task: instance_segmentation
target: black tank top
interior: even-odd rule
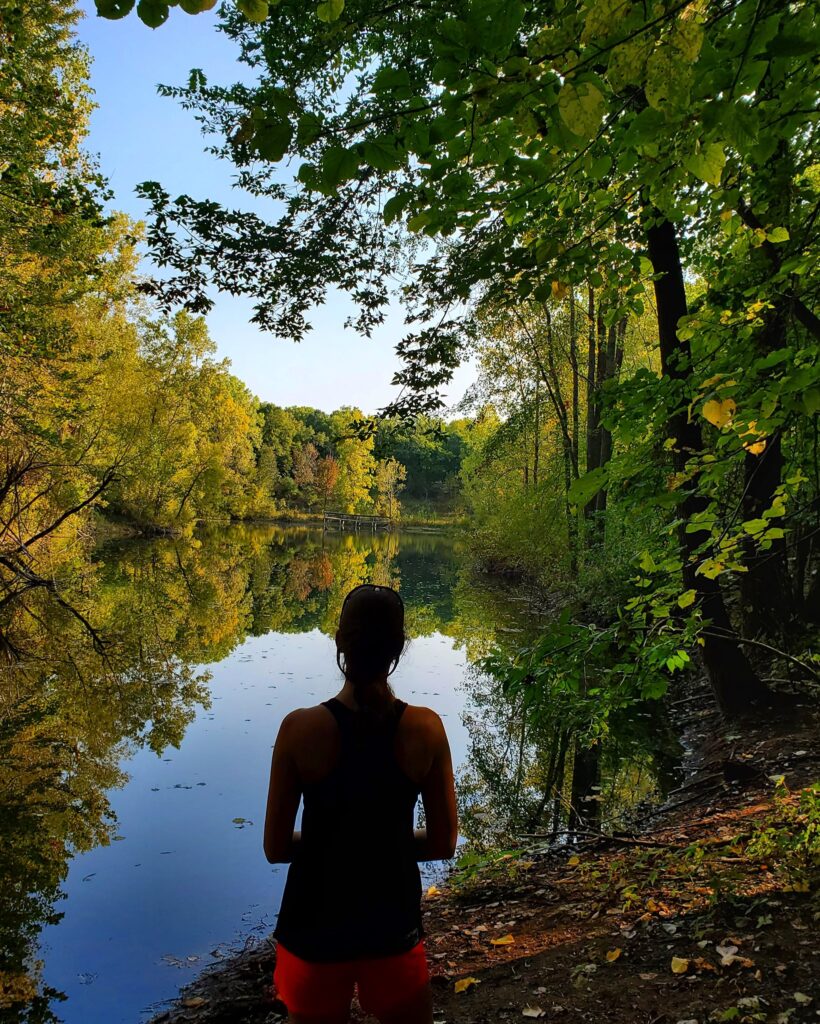
[[[328,776],[304,789],[301,841],[290,866],[274,936],[291,952],[307,961],[326,962],[394,955],[410,950],[421,938],[421,885],[414,844],[414,810],[420,788],[405,775],[397,763],[394,746],[400,718],[407,705],[397,699],[384,720],[352,710],[334,698],[323,703],[336,718],[340,733],[340,756]]]

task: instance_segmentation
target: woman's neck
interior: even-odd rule
[[[374,696],[378,695],[387,703],[391,703],[396,699],[389,687],[386,673],[369,683],[368,689]],[[347,678],[342,688],[336,696],[337,700],[352,710],[359,710],[360,707],[356,699],[354,684]]]

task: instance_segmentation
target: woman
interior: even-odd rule
[[[346,681],[336,697],[320,705],[291,712],[282,722],[273,752],[264,837],[265,854],[271,863],[291,863],[275,934],[278,942],[274,984],[293,1024],[344,1024],[348,1019],[355,985],[362,1008],[385,1024],[431,1024],[433,1007],[422,939],[418,861],[451,858],[456,845],[457,823],[451,755],[441,719],[428,708],[410,706],[396,698],[388,682],[405,648],[404,607],[397,591],[367,584],[352,590],[345,599],[336,636],[337,661]],[[427,828],[414,831],[414,810],[421,794]],[[304,799],[301,833],[293,831],[300,798]]]

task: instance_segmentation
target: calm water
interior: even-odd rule
[[[521,831],[560,825],[571,791],[571,771],[549,776],[550,748],[567,729],[555,720],[524,726],[524,715],[473,665],[495,645],[516,645],[536,623],[522,588],[471,577],[458,540],[440,535],[325,535],[305,528],[238,527],[205,529],[191,540],[134,541],[66,555],[62,609],[38,593],[3,623],[3,637],[18,653],[0,674],[0,987],[15,994],[16,1007],[0,1002],[0,1023],[139,1024],[206,965],[273,927],[287,869],[268,865],[262,853],[262,829],[271,749],[280,721],[290,709],[327,699],[341,687],[332,640],[343,598],[353,586],[366,581],[397,586],[404,598],[412,643],[393,679],[399,696],[434,708],[444,718],[455,760],[463,830],[474,843],[511,841]],[[620,725],[614,720],[601,759],[600,804],[605,814],[650,797],[669,763],[658,724],[639,712]],[[100,636],[99,646],[79,616]]]
[[[398,586],[405,600],[412,643],[393,679],[397,693],[411,702],[427,704],[443,715],[457,767],[466,761],[470,739],[461,718],[469,660],[487,649],[500,625],[518,620],[521,605],[465,585],[459,542],[440,535],[323,536],[317,531],[259,527],[209,530],[190,543],[167,540],[115,544],[96,552],[86,573],[84,614],[112,643],[109,666],[103,664],[84,638],[67,628],[46,638],[40,674],[28,666],[25,684],[50,692],[57,702],[34,719],[46,736],[68,730],[76,752],[62,772],[78,798],[30,836],[20,835],[20,849],[64,853],[56,879],[43,871],[40,896],[24,924],[38,937],[42,984],[67,998],[51,1003],[57,1018],[69,1024],[137,1022],[201,968],[254,935],[267,934],[273,926],[287,868],[267,865],[260,846],[271,748],[280,720],[291,708],[326,700],[341,687],[332,638],[342,599],[351,587],[366,580]],[[6,769],[30,754],[33,735],[28,735],[29,748],[6,747]],[[48,924],[48,899],[59,918]]]

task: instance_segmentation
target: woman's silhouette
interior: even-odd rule
[[[355,984],[362,1007],[385,1024],[429,1024],[432,1020],[431,996],[421,928],[421,886],[417,861],[451,858],[456,845],[457,823],[451,755],[441,719],[430,709],[408,705],[396,698],[388,682],[406,645],[403,604],[396,590],[366,584],[351,591],[344,602],[336,636],[337,660],[346,681],[336,697],[320,705],[291,712],[282,722],[273,753],[264,837],[265,854],[270,862],[291,863],[275,934],[278,944],[274,982],[294,1024],[341,1024],[348,1020]],[[419,793],[422,798],[427,828],[414,831],[414,810]],[[301,833],[293,831],[300,798],[304,801]]]

